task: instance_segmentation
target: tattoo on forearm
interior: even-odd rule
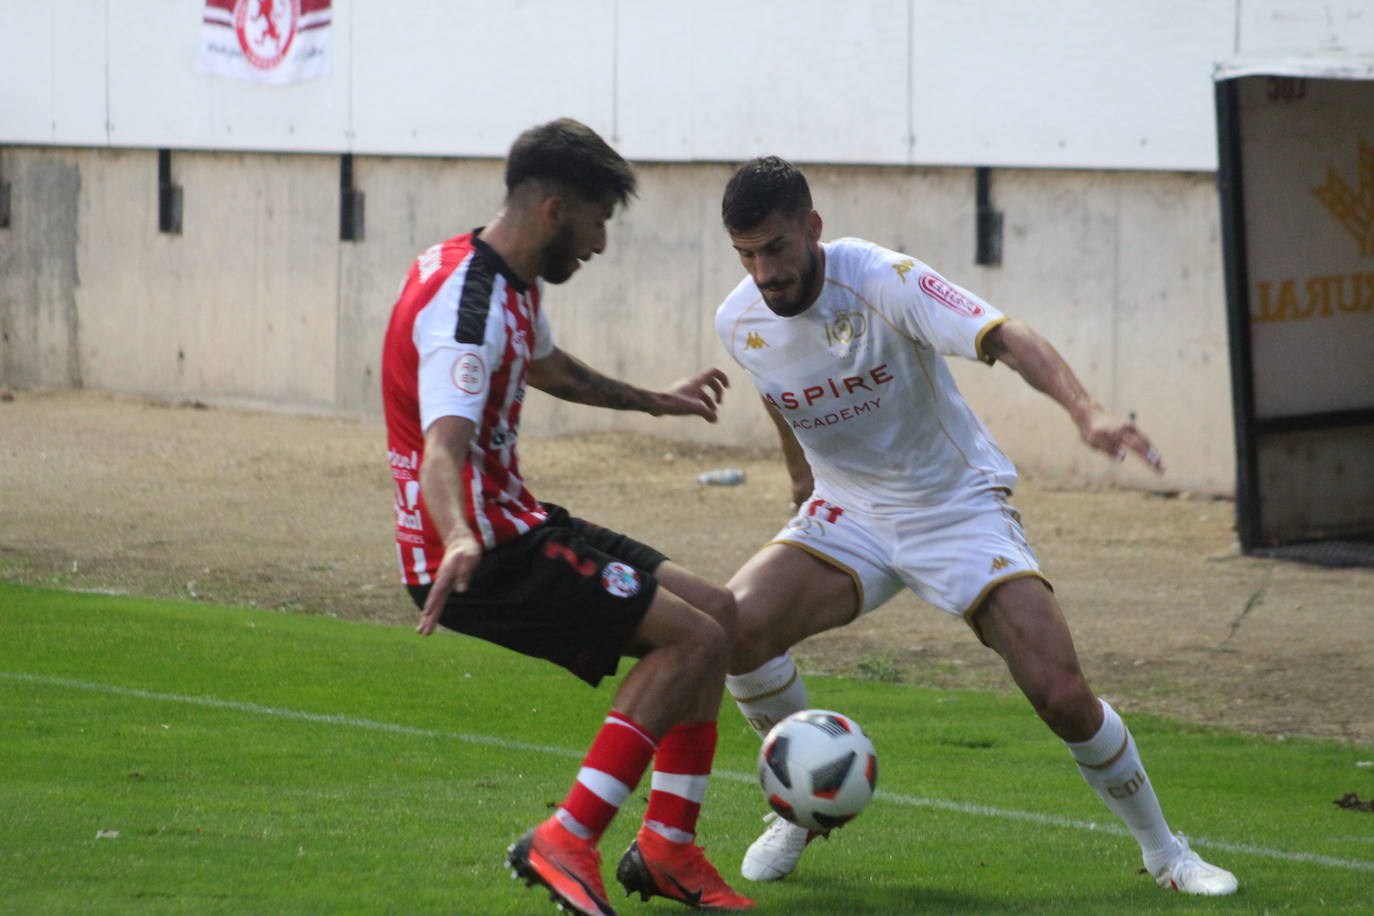
[[[548,393],[565,400],[613,409],[644,409],[647,405],[643,391],[625,383],[605,377],[568,357],[564,367],[566,379],[563,383],[551,386],[546,389]]]

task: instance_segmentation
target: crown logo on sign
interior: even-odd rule
[[[1358,164],[1358,191],[1352,189],[1334,168],[1328,166],[1325,184],[1311,190],[1329,211],[1340,222],[1359,244],[1362,253],[1367,256],[1374,256],[1374,146],[1360,137]]]

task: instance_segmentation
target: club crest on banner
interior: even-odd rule
[[[330,0],[205,0],[198,70],[228,77],[284,85],[326,75],[330,72],[329,36],[332,17]]]
[[[272,69],[283,62],[295,37],[300,18],[300,0],[239,0],[234,11],[235,29],[241,50],[250,64],[258,69]]]

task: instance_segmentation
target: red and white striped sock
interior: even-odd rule
[[[650,795],[644,825],[671,842],[684,843],[694,840],[700,808],[706,792],[717,742],[717,726],[715,720],[677,725],[662,738],[655,756]]]
[[[555,814],[558,821],[573,834],[593,844],[597,842],[619,809],[638,783],[654,754],[657,743],[650,734],[626,716],[612,710],[606,717],[590,747],[574,784]]]

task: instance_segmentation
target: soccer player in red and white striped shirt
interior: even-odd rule
[[[628,892],[662,896],[707,909],[736,910],[753,906],[724,882],[693,840],[716,745],[716,719],[734,630],[735,605],[730,592],[689,572],[647,545],[574,517],[558,505],[537,501],[524,483],[516,449],[526,384],[565,400],[659,415],[698,416],[714,423],[727,377],[714,367],[655,393],[603,376],[556,346],[543,303],[544,283],[562,284],[606,244],[606,222],[635,190],[630,166],[587,126],[564,118],[523,132],[507,156],[505,202],[489,225],[429,248],[412,265],[392,314],[383,349],[382,387],[395,496],[397,554],[403,580],[423,613],[417,631],[427,636],[440,625],[558,664],[593,685],[616,670],[620,656],[636,656],[572,786],[556,813],[509,847],[507,863],[529,883],[541,883],[562,905],[589,916],[612,914],[599,870],[598,840],[652,761],[654,770],[645,823],[620,862],[616,875]]]

